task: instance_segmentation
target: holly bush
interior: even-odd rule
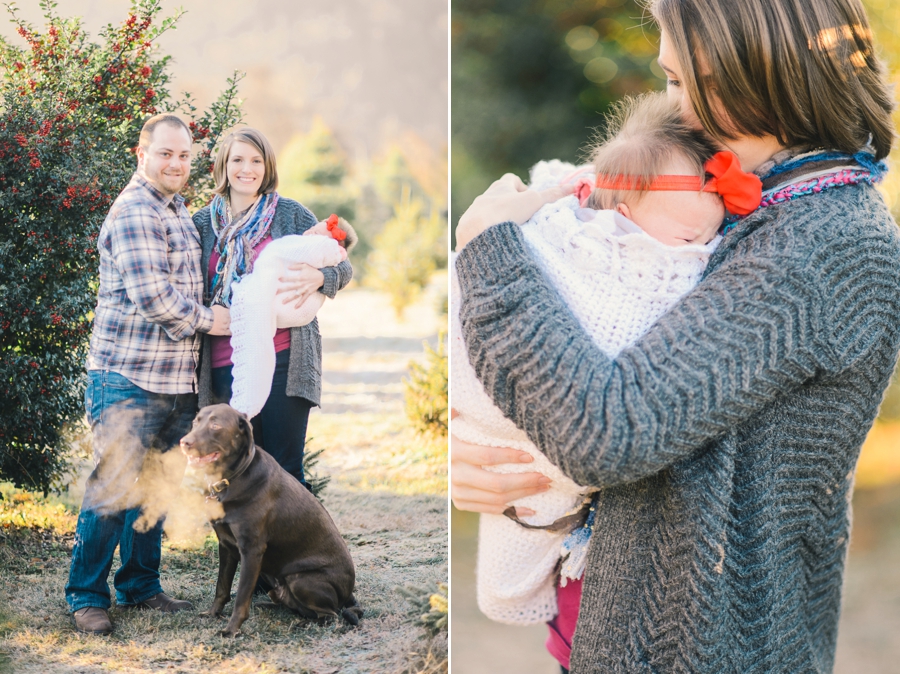
[[[228,86],[209,109],[199,113],[188,95],[172,101],[167,88],[169,57],[160,54],[156,42],[161,34],[173,28],[181,13],[160,20],[160,0],[133,0],[128,17],[119,26],[107,25],[94,43],[84,31],[79,19],[59,17],[54,1],[42,0],[46,25],[39,30],[19,17],[14,6],[6,5],[24,45],[0,37],[0,223],[0,392],[0,480],[45,491],[57,485],[68,469],[62,428],[83,415],[84,366],[97,292],[98,255],[95,242],[109,206],[128,182],[137,164],[134,153],[143,121],[159,111],[177,111],[189,119],[196,143],[192,177],[184,195],[201,206],[212,189],[212,153],[223,131],[241,120],[236,98],[238,75],[228,80]]]

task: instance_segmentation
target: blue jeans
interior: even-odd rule
[[[251,421],[255,443],[276,459],[279,465],[292,475],[306,488],[311,489],[304,477],[303,460],[308,419],[313,403],[304,398],[288,396],[286,391],[289,365],[290,349],[276,352],[276,363],[271,390],[263,408]],[[232,365],[212,368],[212,403],[229,403],[232,392]]]
[[[88,479],[80,515],[78,519],[69,577],[65,590],[67,603],[73,612],[84,607],[110,608],[110,593],[107,581],[117,544],[121,563],[114,577],[117,605],[124,606],[137,604],[162,592],[159,576],[163,519],[134,527],[142,513],[141,483],[139,479],[144,462],[150,452],[168,452],[189,431],[197,409],[197,394],[164,395],[146,391],[116,372],[93,370],[88,372],[88,382],[85,395],[86,416],[92,430],[95,467]],[[183,475],[166,476],[177,484]]]

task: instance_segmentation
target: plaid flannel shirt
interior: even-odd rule
[[[203,306],[203,284],[199,235],[179,194],[169,200],[136,173],[115,201],[101,228],[98,241],[100,260],[100,286],[87,364],[87,370],[109,370],[119,373],[141,388],[155,393],[168,394],[196,392],[196,368],[200,345],[197,332],[209,332],[213,323],[213,310]]]

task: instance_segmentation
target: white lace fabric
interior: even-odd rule
[[[705,245],[668,246],[654,239],[616,212],[581,209],[573,195],[542,207],[521,229],[527,245],[572,312],[602,351],[612,357],[641,337],[659,317],[699,282],[709,258],[720,238]],[[480,515],[476,586],[479,607],[486,616],[499,622],[518,625],[535,624],[552,619],[557,614],[555,582],[566,534],[526,529],[502,515]],[[585,495],[594,490],[570,481],[493,403],[471,368],[459,321],[461,290],[451,256],[451,405],[459,415],[451,421],[453,435],[464,441],[485,446],[511,447],[528,452],[535,462],[488,467],[497,472],[541,472],[552,479],[549,491],[515,501],[514,505],[531,508],[536,514],[523,520],[531,524],[546,525],[579,508]],[[556,160],[536,164],[531,173],[531,187],[540,190],[557,184],[576,167]],[[562,566],[566,578],[580,578],[584,562]]]
[[[254,263],[253,271],[243,277],[233,287],[231,315],[233,377],[231,406],[252,418],[261,411],[270,393],[275,364],[274,336],[277,328],[298,327],[310,323],[327,298],[321,293],[315,292],[296,309],[293,302],[283,303],[284,295],[276,295],[280,285],[279,279],[291,264],[301,262],[320,268],[339,264],[342,258],[338,242],[330,237],[315,235],[288,235],[274,240],[264,248]]]

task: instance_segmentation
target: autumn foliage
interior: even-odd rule
[[[158,36],[173,27],[178,15],[159,21],[160,0],[134,0],[125,22],[101,30],[98,43],[91,41],[78,20],[57,16],[54,2],[43,1],[46,24],[41,30],[19,19],[14,8],[8,8],[18,28],[19,40],[0,40],[0,296],[0,480],[46,490],[65,472],[66,460],[61,431],[65,424],[81,417],[85,359],[97,289],[97,234],[110,205],[136,168],[134,152],[143,120],[159,111],[178,111],[191,120],[196,152],[187,196],[201,206],[211,189],[211,155],[222,132],[240,120],[235,101],[237,77],[228,80],[228,87],[210,109],[199,114],[188,97],[173,102],[168,93],[167,58],[155,48]]]

